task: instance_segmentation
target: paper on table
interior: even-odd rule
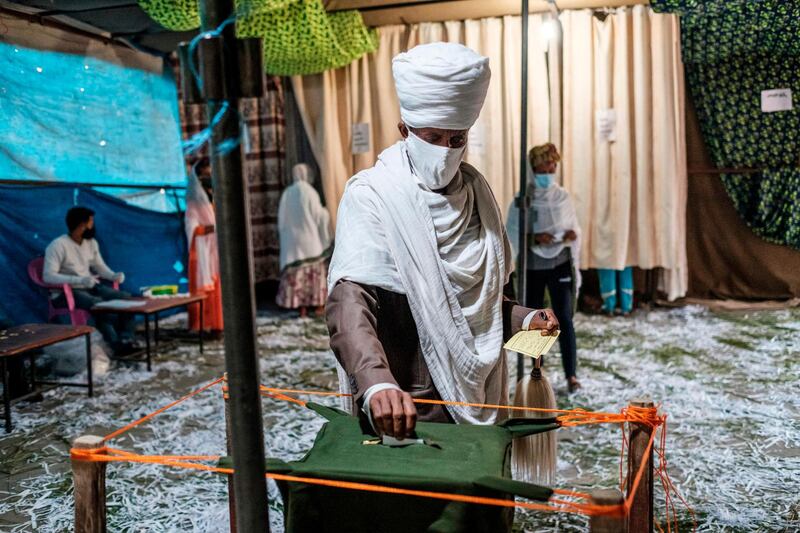
[[[549,336],[543,336],[540,330],[531,330],[529,331],[520,331],[509,340],[504,346],[505,349],[516,352],[535,358],[547,354],[554,344],[561,332],[557,331],[555,335]]]
[[[126,309],[144,306],[147,302],[144,300],[128,300],[116,299],[114,300],[110,300],[98,303],[94,307],[99,307],[113,309]]]

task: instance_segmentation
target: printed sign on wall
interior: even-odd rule
[[[784,111],[789,111],[793,109],[792,94],[791,89],[776,89],[772,90],[766,90],[761,92],[761,108],[764,113]]]
[[[353,154],[362,154],[370,151],[370,132],[369,123],[356,123],[352,125],[352,137],[351,150]]]
[[[607,109],[605,110],[597,110],[595,118],[596,120],[596,131],[598,142],[611,142],[616,141],[616,126],[617,120],[616,111],[613,109]]]

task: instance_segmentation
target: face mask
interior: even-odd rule
[[[405,142],[414,172],[418,179],[431,190],[439,190],[445,188],[455,176],[459,168],[466,146],[458,148],[441,147],[427,142],[410,132]]]
[[[546,188],[550,187],[555,180],[555,174],[540,174],[538,173],[534,175],[535,183],[535,188]]]
[[[94,239],[95,235],[95,229],[93,226],[92,228],[88,228],[83,232],[82,237],[85,239]]]

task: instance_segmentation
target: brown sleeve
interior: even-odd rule
[[[349,383],[355,399],[359,401],[368,388],[378,383],[398,384],[390,371],[386,354],[377,334],[377,321],[378,303],[377,292],[374,288],[349,281],[341,281],[333,288],[328,298],[326,312],[331,347],[337,359],[348,375]]]
[[[503,312],[503,319],[504,341],[508,341],[512,336],[521,330],[524,321],[528,314],[535,310],[520,305],[516,300],[512,298],[514,290],[504,289]]]

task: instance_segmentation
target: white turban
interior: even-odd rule
[[[489,59],[460,44],[439,42],[417,46],[409,51],[396,55],[391,63],[403,122],[408,126],[417,128],[430,127],[457,130],[468,129],[475,123],[483,105],[491,75],[488,63]]]

